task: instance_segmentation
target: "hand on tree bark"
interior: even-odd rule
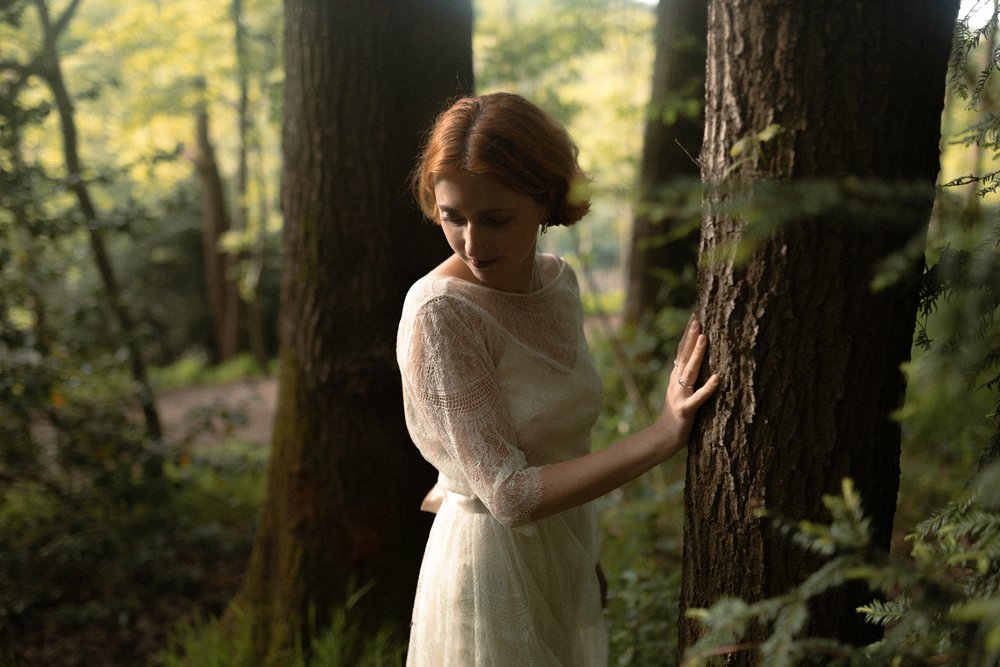
[[[663,407],[654,427],[662,436],[665,458],[669,458],[687,446],[697,411],[712,395],[720,385],[720,377],[713,373],[700,387],[696,387],[704,358],[708,348],[708,337],[702,333],[701,323],[693,315],[679,343],[675,361],[669,380]]]

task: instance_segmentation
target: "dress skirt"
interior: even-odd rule
[[[593,507],[589,504],[519,527],[506,527],[495,520],[478,499],[449,491],[436,517],[426,547],[414,605],[407,664],[414,667],[531,667],[535,666],[602,667],[607,663],[607,639],[596,572],[596,519]]]

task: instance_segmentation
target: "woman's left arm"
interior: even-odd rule
[[[542,467],[542,498],[530,515],[533,520],[538,520],[595,499],[633,480],[686,447],[698,409],[718,388],[720,380],[717,374],[712,374],[700,388],[694,388],[709,343],[696,318],[692,320],[678,346],[677,358],[670,378],[661,413],[654,424],[591,454]]]

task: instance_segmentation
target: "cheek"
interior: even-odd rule
[[[520,241],[523,246],[527,248],[534,247],[537,241],[540,228],[538,225],[531,225],[522,231]]]
[[[442,230],[450,247],[454,250],[460,250],[464,245],[462,238],[461,230],[457,228],[441,225]]]

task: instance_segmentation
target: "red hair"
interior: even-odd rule
[[[424,215],[439,223],[434,189],[435,177],[462,172],[494,178],[508,189],[531,196],[539,203],[548,207],[547,225],[572,225],[589,212],[590,202],[580,187],[587,179],[577,162],[578,150],[563,126],[534,104],[520,96],[508,93],[496,93],[460,99],[439,115],[432,128],[412,178],[414,195]]]

